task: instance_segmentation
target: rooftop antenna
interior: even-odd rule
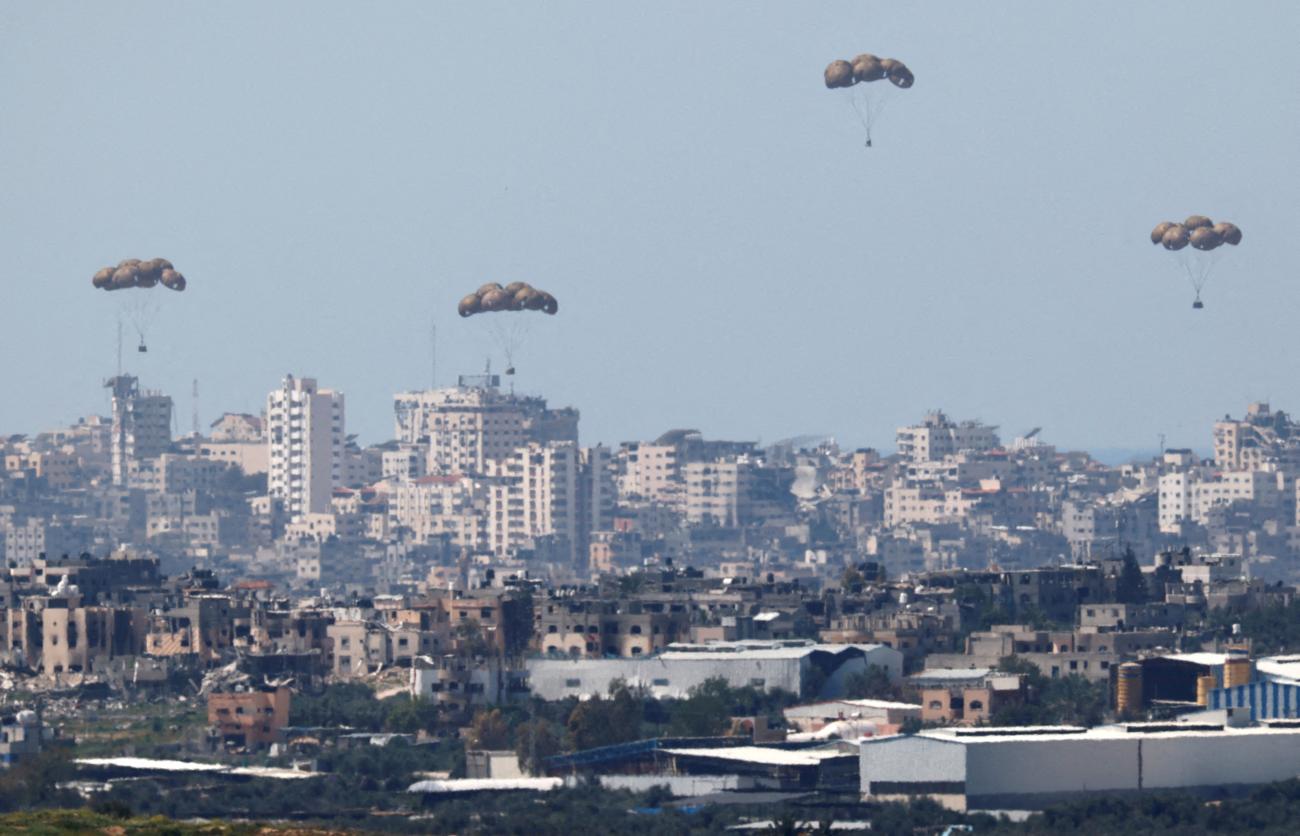
[[[122,361],[123,339],[123,326],[120,312],[117,319],[117,338],[116,349],[117,371],[116,373],[119,378],[122,374]]]
[[[192,435],[198,439],[200,433],[199,412],[199,384],[196,377],[192,382]]]
[[[1162,455],[1164,454],[1166,446],[1166,435],[1163,433],[1158,434],[1160,453]]]
[[[436,318],[431,320],[430,331],[430,338],[431,342],[430,349],[430,382],[431,388],[437,388],[436,364],[436,347],[437,331]]]

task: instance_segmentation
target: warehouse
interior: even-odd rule
[[[927,796],[956,809],[1036,809],[1052,803],[1090,795],[1178,789],[1218,795],[1241,788],[1300,776],[1300,729],[1268,726],[1226,727],[1220,724],[1132,724],[1085,729],[1074,727],[1044,727],[937,729],[910,736],[868,739],[861,742],[860,779],[863,799],[883,800]]]
[[[609,659],[542,658],[528,660],[529,685],[534,695],[546,700],[557,700],[572,696],[585,697],[607,693],[611,681],[624,680],[631,686],[645,688],[654,698],[685,698],[692,688],[711,678],[722,677],[733,687],[751,686],[763,690],[783,689],[804,698],[830,699],[843,696],[848,679],[873,664],[887,670],[891,681],[898,681],[902,673],[902,655],[898,650],[875,644],[818,644],[804,640],[760,642],[716,642],[700,645],[673,644],[657,656]]]

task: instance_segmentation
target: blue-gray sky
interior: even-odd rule
[[[165,295],[144,356],[127,350],[127,369],[174,395],[188,429],[190,379],[199,378],[204,422],[220,411],[257,411],[284,372],[312,376],[348,395],[348,426],[370,442],[391,435],[391,393],[429,381],[429,320],[437,316],[440,382],[481,366],[494,344],[484,317],[462,322],[453,310],[460,295],[486,281],[528,280],[560,297],[558,317],[536,317],[516,360],[519,386],[582,409],[585,441],[651,437],[671,426],[696,426],[710,436],[772,439],[807,432],[833,433],[847,443],[892,446],[892,429],[934,407],[1004,425],[1008,435],[1043,424],[1045,439],[1076,447],[1152,447],[1160,431],[1174,444],[1206,445],[1211,420],[1256,398],[1300,410],[1294,329],[1300,313],[1300,158],[1300,3],[1029,2],[992,3],[550,2],[5,3],[0,8],[1,431],[30,432],[105,408],[99,382],[114,370],[117,299],[89,286],[91,272],[126,257],[168,256],[191,280],[186,293]],[[1195,212],[1237,221],[1246,239],[1222,258],[1199,312],[1169,256],[1145,240],[1154,222]],[[820,81],[826,61],[864,51],[905,59],[918,81],[888,104],[868,151],[853,111]]]

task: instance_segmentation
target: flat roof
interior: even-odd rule
[[[411,785],[407,791],[413,793],[434,793],[439,794],[490,791],[549,791],[557,788],[563,784],[562,778],[519,778],[517,779],[439,779],[419,781]]]
[[[1226,727],[1216,730],[1206,730],[1203,724],[1190,724],[1191,728],[1184,730],[1173,729],[1158,731],[1130,730],[1124,725],[1101,726],[1071,733],[1064,730],[1054,732],[1052,727],[992,727],[981,729],[979,734],[963,735],[955,728],[934,729],[920,732],[912,737],[926,738],[941,742],[968,745],[982,745],[1013,742],[1055,742],[1139,739],[1201,739],[1285,735],[1300,737],[1300,728],[1253,726],[1236,728]],[[860,745],[880,745],[908,738],[908,735],[863,739]]]
[[[825,711],[840,711],[842,707],[889,710],[921,710],[922,706],[917,704],[871,699],[845,699],[824,701],[787,707],[782,712],[787,716],[823,716]]]
[[[1165,654],[1149,658],[1154,659],[1163,659],[1194,664],[1208,667],[1223,666],[1229,656],[1223,653],[1201,652]]]
[[[880,644],[816,644],[810,643],[805,645],[764,647],[760,646],[728,645],[710,646],[686,646],[682,649],[674,650],[672,644],[660,654],[658,658],[680,661],[696,660],[705,661],[721,661],[737,659],[750,660],[800,659],[815,652],[838,654],[851,650],[857,650],[865,653],[884,647]]]
[[[978,679],[982,679],[992,674],[992,669],[985,667],[968,669],[954,668],[943,668],[927,669],[912,675],[908,678],[917,681],[923,681],[930,680],[939,681],[943,680],[960,681]]]
[[[816,766],[824,760],[837,757],[853,756],[852,752],[846,752],[836,748],[799,749],[793,750],[756,746],[738,746],[736,747],[697,749],[666,749],[660,750],[671,755],[734,761],[773,766]]]
[[[88,758],[76,759],[74,763],[81,766],[115,768],[145,772],[210,773],[279,779],[300,779],[318,777],[320,773],[281,768],[248,766],[244,767],[236,767],[225,764],[133,757],[114,757],[110,758]]]

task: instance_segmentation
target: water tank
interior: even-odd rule
[[[1209,707],[1209,693],[1216,688],[1217,682],[1216,678],[1212,673],[1197,677],[1197,683],[1196,700],[1198,705],[1202,707]]]
[[[29,710],[22,710],[17,713],[16,718],[18,724],[25,726],[34,726],[37,722],[37,715],[35,711]]]
[[[1142,668],[1140,664],[1132,662],[1120,664],[1117,679],[1117,694],[1116,707],[1119,714],[1126,715],[1135,715],[1141,712],[1142,704]]]
[[[1249,684],[1252,679],[1253,664],[1248,655],[1241,651],[1230,651],[1224,665],[1223,684],[1225,688],[1229,688]]]

